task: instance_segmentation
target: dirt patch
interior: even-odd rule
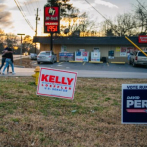
[[[33,63],[33,62],[37,60],[32,60],[28,57],[25,58],[14,60],[14,65],[18,66],[22,66],[26,68],[34,68]]]

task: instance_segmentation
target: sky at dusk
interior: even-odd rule
[[[38,12],[40,19],[40,21],[38,21],[38,35],[42,35],[43,33],[43,15],[44,17],[43,8],[44,6],[47,2],[47,0],[0,0],[0,28],[6,32],[4,33],[12,33],[16,34],[21,33],[27,35],[34,36],[35,34],[36,23],[35,19],[37,11],[37,8],[39,8],[39,12]],[[89,17],[89,19],[93,20],[99,23],[105,20],[94,8],[96,9],[104,16],[107,18],[114,18],[116,15],[128,12],[132,12],[134,8],[137,4],[137,0],[70,0],[70,3],[75,7],[79,9],[81,13],[83,12],[87,12]],[[23,17],[16,4],[15,1],[17,2],[22,9],[25,17]],[[29,21],[30,27],[28,24],[25,20],[25,18]],[[144,2],[144,4],[146,0],[139,0],[140,2]],[[94,7],[93,9],[92,6]]]

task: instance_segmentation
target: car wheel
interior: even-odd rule
[[[40,62],[36,62],[39,64],[40,64]]]
[[[133,60],[132,66],[135,67],[136,67],[136,65],[134,61]]]

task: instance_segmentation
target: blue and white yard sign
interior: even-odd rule
[[[147,124],[147,84],[122,84],[122,123],[127,124]]]

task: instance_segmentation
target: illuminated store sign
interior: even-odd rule
[[[59,33],[60,31],[60,11],[59,7],[44,7],[44,33]]]

